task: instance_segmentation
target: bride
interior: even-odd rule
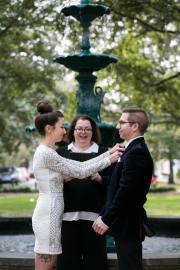
[[[39,190],[39,197],[32,218],[33,230],[35,234],[35,270],[52,270],[57,254],[62,253],[61,246],[61,227],[64,207],[63,190],[64,177],[67,175],[81,179],[85,178],[107,167],[116,162],[121,154],[119,151],[121,150],[119,143],[112,149],[93,159],[83,162],[79,162],[64,158],[60,156],[53,150],[55,143],[61,141],[66,131],[64,127],[64,116],[60,111],[54,110],[51,104],[41,101],[39,101],[36,106],[39,113],[35,120],[36,131],[41,135],[41,142],[34,155],[33,162],[34,174],[38,184]]]

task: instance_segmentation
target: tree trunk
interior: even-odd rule
[[[25,160],[25,167],[28,168],[29,166],[29,159],[27,157]]]
[[[174,184],[173,168],[173,164],[172,155],[170,152],[168,156],[169,156],[170,171],[169,178],[169,184]]]

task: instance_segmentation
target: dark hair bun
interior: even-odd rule
[[[53,111],[53,106],[52,105],[48,103],[43,101],[39,101],[36,106],[37,107],[37,111],[42,114],[44,113],[48,113]]]

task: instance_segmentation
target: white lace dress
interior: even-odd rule
[[[60,156],[53,150],[41,144],[36,150],[33,161],[34,174],[38,184],[39,190],[39,196],[33,215],[32,219],[33,229],[36,238],[34,252],[41,254],[58,254],[62,253],[61,246],[61,227],[64,209],[63,190],[64,177],[67,175],[81,179],[89,176],[107,167],[111,164],[108,158],[110,152],[106,152],[99,156],[95,158],[82,163],[64,158]]]

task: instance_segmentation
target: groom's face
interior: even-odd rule
[[[125,123],[130,121],[128,120],[129,116],[129,113],[123,113],[121,116],[119,121],[120,123],[119,122],[116,128],[120,131],[119,132],[120,138],[126,140],[127,142],[132,139],[133,133],[133,126],[130,126],[130,123]]]

